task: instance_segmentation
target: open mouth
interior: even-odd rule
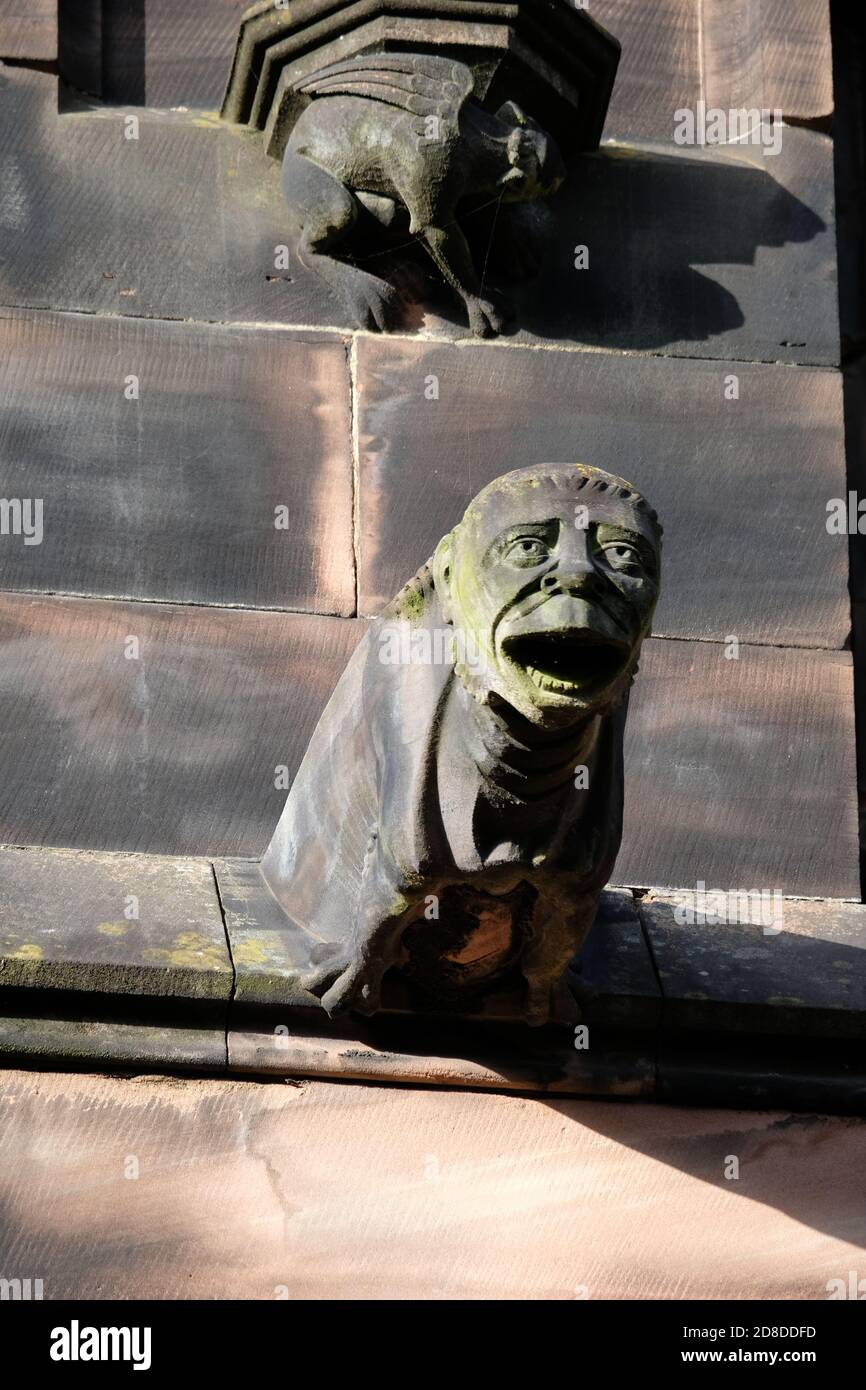
[[[508,659],[523,669],[532,681],[540,690],[562,695],[574,695],[601,688],[609,683],[622,671],[627,659],[627,651],[620,645],[586,632],[560,631],[520,635],[505,639],[503,649]]]

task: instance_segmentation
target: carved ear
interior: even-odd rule
[[[496,114],[498,118],[506,123],[525,130],[544,133],[543,127],[536,122],[531,116],[525,113],[514,101],[508,100],[498,110]]]
[[[520,107],[514,101],[508,100],[496,112],[497,118],[509,124],[517,126],[527,126],[527,117]]]
[[[439,542],[434,553],[431,566],[435,590],[438,596],[446,620],[450,620],[450,605],[452,554],[452,545],[453,533],[448,533]]]

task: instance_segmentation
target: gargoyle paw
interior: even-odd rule
[[[314,958],[309,968],[300,975],[299,982],[303,989],[317,997],[321,998],[347,970],[349,964],[348,957],[342,952],[330,954],[325,959],[318,961]]]
[[[495,336],[503,331],[513,317],[513,308],[503,297],[495,301],[475,296],[466,298],[466,306],[471,330],[476,336],[483,337]]]
[[[390,294],[387,287],[379,288],[371,284],[355,284],[346,293],[347,306],[358,328],[370,331],[387,332],[396,296],[392,291]]]
[[[322,1004],[329,1016],[340,1014],[353,1010],[366,1014],[374,1013],[379,1005],[379,993],[378,988],[371,979],[364,964],[356,963],[344,971],[321,998]]]

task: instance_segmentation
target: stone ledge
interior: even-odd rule
[[[674,913],[685,906],[694,915],[695,899],[683,903],[674,895],[651,891],[640,900],[639,907],[664,997],[665,1028],[670,1031],[758,1033],[804,1037],[865,1039],[866,1027],[866,906],[848,902],[777,897],[778,923],[774,919],[772,899],[766,898],[766,923],[744,922],[720,925],[704,921],[678,922]],[[748,895],[727,895],[724,910],[733,916]],[[711,915],[718,894],[707,893],[704,901]]]
[[[229,1002],[232,992],[233,975],[212,868],[208,861],[52,849],[4,848],[0,850],[0,988],[11,989],[67,990],[106,997],[161,997]]]
[[[682,896],[666,891],[613,889],[604,894],[595,931],[565,977],[556,1022],[538,1031],[519,1023],[507,995],[482,1016],[461,1020],[406,1015],[405,998],[393,991],[389,1013],[334,1024],[298,983],[291,941],[255,863],[0,847],[0,1058],[29,1064],[211,1071],[266,1075],[334,1077],[402,1083],[739,1105],[782,1104],[796,1108],[862,1112],[866,1107],[866,981],[859,961],[866,946],[866,906],[845,901],[781,899],[781,930],[766,934],[762,925],[688,925],[674,915]],[[578,1025],[588,1028],[588,1047],[575,1046]],[[134,903],[138,918],[124,915]]]

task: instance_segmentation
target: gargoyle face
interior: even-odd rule
[[[434,576],[447,618],[481,657],[474,671],[458,668],[465,683],[483,701],[499,698],[537,725],[560,726],[611,708],[621,701],[634,676],[642,640],[648,634],[659,589],[660,528],[648,505],[629,484],[602,471],[571,465],[550,465],[509,474],[478,495],[455,531],[441,542],[434,558]]]
[[[531,201],[552,196],[562,184],[566,176],[566,169],[555,141],[532,118],[528,116],[513,102],[507,102],[498,110],[497,117],[513,127],[506,142],[509,170],[500,180],[503,202]]]

